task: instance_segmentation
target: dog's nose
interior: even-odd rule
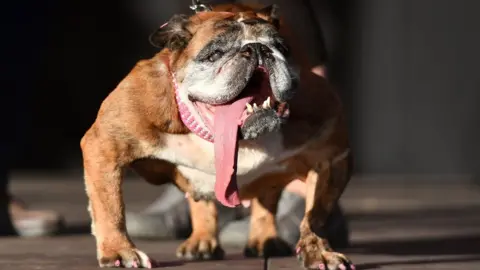
[[[269,57],[271,57],[273,53],[273,51],[267,46],[263,44],[260,44],[259,49],[260,52],[262,56]]]
[[[247,44],[246,44],[241,48],[240,53],[243,57],[247,58],[251,58],[253,55],[257,53],[257,48],[256,50],[257,44],[258,43],[249,43]]]
[[[261,43],[248,43],[243,46],[240,51],[241,55],[246,58],[251,58],[253,54],[256,54],[256,56],[260,56],[269,57],[271,56],[273,52],[272,51],[269,47]]]

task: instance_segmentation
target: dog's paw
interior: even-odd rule
[[[349,259],[344,255],[340,253],[334,252],[326,248],[326,246],[323,240],[315,235],[311,235],[307,236],[300,239],[297,245],[296,251],[297,257],[300,262],[305,269],[314,270],[355,270],[355,267]]]
[[[220,247],[216,238],[208,235],[201,234],[197,235],[193,235],[180,245],[177,250],[176,255],[179,258],[189,260],[218,260],[223,259],[225,254],[222,248]]]
[[[247,245],[244,250],[244,255],[247,257],[258,257],[260,256],[268,258],[269,257],[282,257],[289,256],[293,254],[292,250],[288,243],[280,238],[276,237],[274,238],[269,238],[263,241],[253,240],[255,241],[250,241]]]
[[[145,253],[137,249],[133,248],[127,248],[117,252],[117,253],[111,256],[100,256],[99,263],[100,267],[105,268],[121,268],[119,267],[128,268],[151,268],[155,266],[155,262],[148,257]]]

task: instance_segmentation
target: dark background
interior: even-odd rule
[[[351,136],[357,162],[356,173],[379,174],[470,174],[480,172],[479,144],[476,139],[480,137],[480,78],[479,74],[480,46],[480,1],[472,0],[370,0],[354,1],[332,1],[329,22],[334,25],[324,24],[331,58],[332,80],[339,85],[348,110],[351,124]],[[93,122],[101,101],[130,70],[139,59],[152,56],[157,50],[148,44],[147,35],[172,15],[171,10],[186,10],[190,1],[144,0],[116,1],[72,1],[2,2],[2,91],[9,91],[19,99],[23,118],[15,122],[24,130],[16,138],[24,147],[18,149],[16,158],[12,157],[16,169],[81,170],[79,139]],[[1,133],[10,133],[12,128],[2,123]],[[338,36],[329,32],[333,25]],[[31,89],[31,98],[25,93],[25,89]],[[319,21],[326,19],[319,13]],[[12,117],[4,113],[4,119]]]

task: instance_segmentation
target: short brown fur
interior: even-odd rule
[[[98,263],[103,267],[115,266],[119,262],[124,266],[137,266],[150,267],[151,263],[143,252],[137,249],[129,237],[125,225],[125,211],[121,187],[123,173],[126,168],[131,168],[153,185],[174,182],[183,192],[191,192],[188,180],[177,171],[175,164],[153,159],[153,150],[162,148],[164,134],[185,134],[190,132],[181,121],[175,100],[170,69],[181,66],[204,46],[209,37],[196,37],[194,46],[179,53],[165,49],[150,59],[140,61],[121,83],[103,102],[94,123],[81,140],[84,164],[86,189],[89,199],[93,233],[96,238]],[[307,183],[306,214],[300,227],[301,235],[297,250],[305,268],[313,269],[323,262],[337,267],[348,262],[343,255],[332,251],[321,229],[334,203],[338,200],[350,177],[351,161],[345,118],[340,100],[327,81],[310,72],[311,66],[302,53],[300,44],[289,41],[295,61],[301,65],[300,89],[290,104],[291,115],[288,123],[282,131],[287,149],[307,144],[299,154],[282,162],[288,169],[285,173],[262,176],[239,192],[243,199],[253,199],[250,234],[246,254],[265,255],[267,243],[272,243],[269,256],[289,249],[277,237],[274,218],[279,197],[283,188],[296,178]],[[216,210],[213,203],[201,201],[196,202],[189,198],[194,231],[191,236],[178,250],[181,257],[190,254],[195,258],[208,258],[221,252],[217,239]],[[199,13],[191,20],[190,31],[194,32],[208,19],[220,20],[231,14],[225,13]],[[248,6],[224,5],[215,9],[236,13],[242,11],[242,16],[256,16]],[[281,28],[288,41],[292,40],[287,32],[281,22]]]

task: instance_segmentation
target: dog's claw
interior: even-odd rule
[[[334,263],[329,262],[325,261],[326,262],[316,262],[305,268],[309,270],[355,270],[355,266],[352,264],[351,264],[344,262],[337,265]]]
[[[304,268],[310,270],[355,270],[355,267],[347,257],[340,253],[334,252],[327,248],[321,244],[324,241],[316,236],[311,235],[300,240],[296,249],[298,259]]]
[[[224,255],[223,249],[217,244],[219,242],[213,237],[192,235],[192,236],[179,246],[175,255],[179,258],[187,260],[212,260],[223,259]]]
[[[143,252],[137,249],[131,248],[133,249],[127,249],[119,251],[116,258],[100,258],[99,263],[100,267],[105,268],[115,267],[120,268],[120,267],[129,268],[152,268],[153,263],[151,259]]]

